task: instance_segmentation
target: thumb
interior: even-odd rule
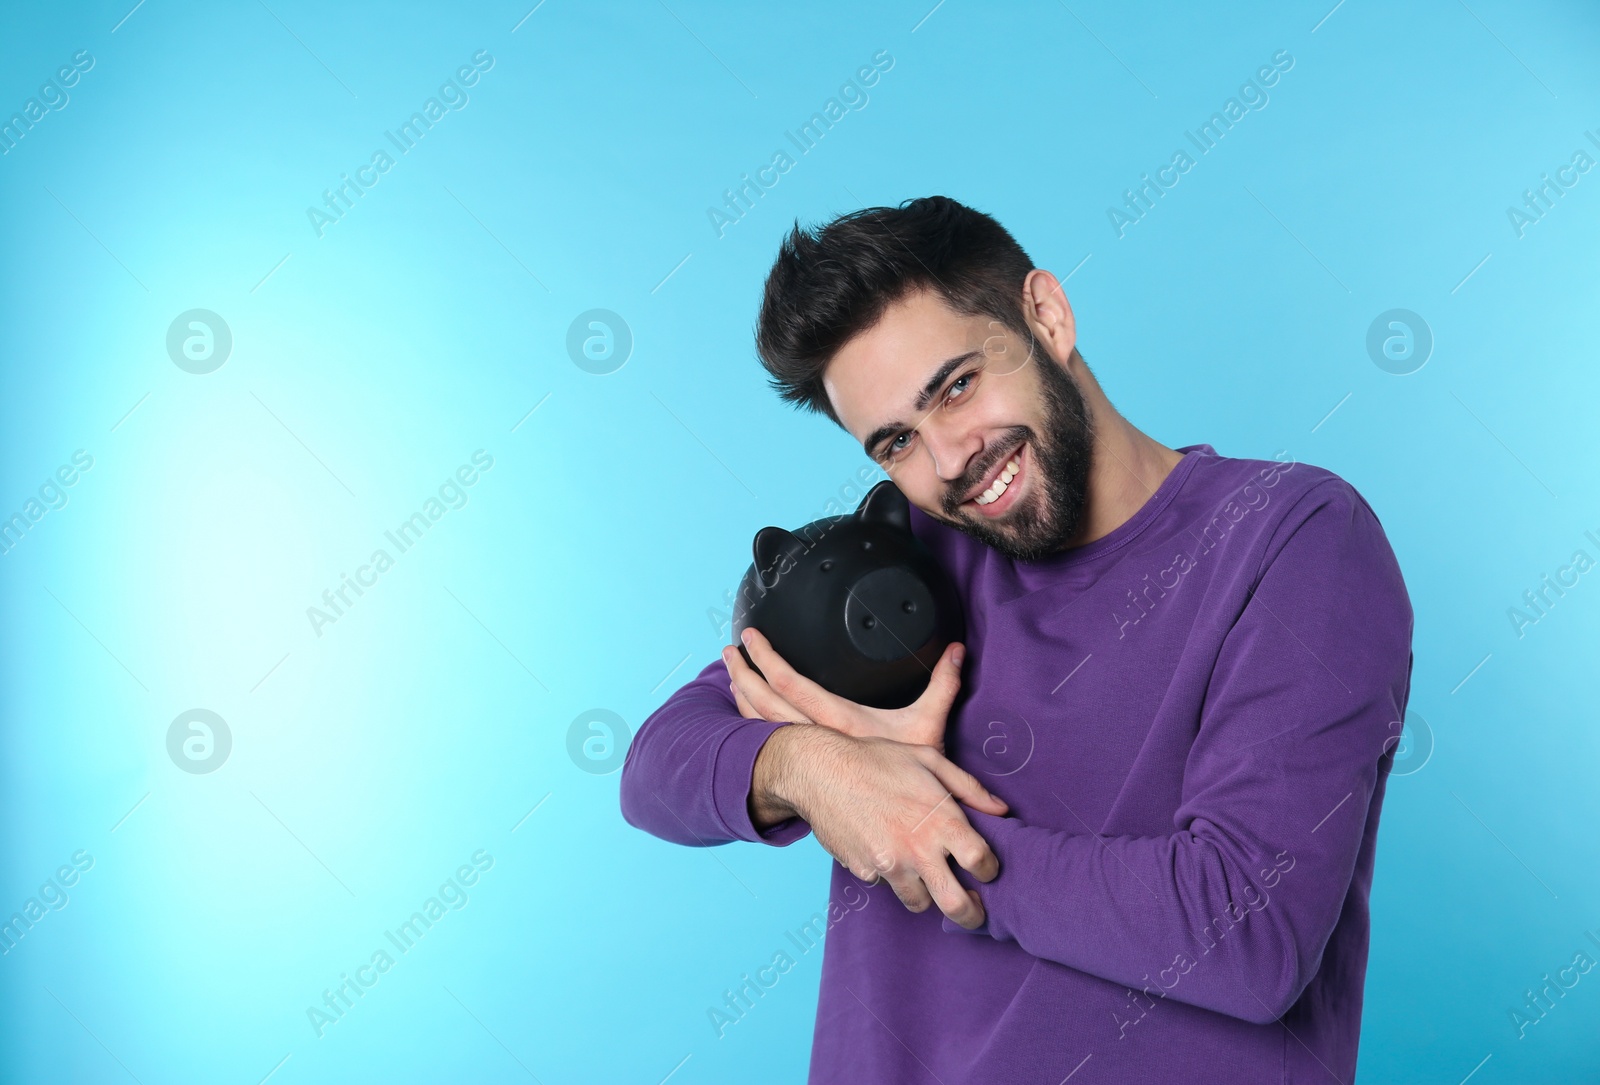
[[[947,714],[961,688],[961,668],[965,655],[964,645],[956,641],[948,645],[935,666],[928,685],[918,700],[919,707],[938,710],[942,716]]]

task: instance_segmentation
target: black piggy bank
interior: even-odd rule
[[[949,643],[965,639],[964,618],[959,597],[932,553],[911,533],[909,501],[892,481],[877,483],[853,513],[819,519],[794,532],[765,526],[753,539],[754,561],[741,580],[733,618],[734,641],[748,663],[754,664],[738,639],[744,628],[755,627],[796,671],[839,696],[859,704],[881,708],[901,708],[913,702],[926,689],[933,668]]]

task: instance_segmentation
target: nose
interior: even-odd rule
[[[961,478],[974,456],[979,454],[984,446],[981,435],[976,431],[951,431],[937,425],[934,418],[929,418],[923,427],[923,440],[935,467],[936,475],[944,482],[952,482]]]

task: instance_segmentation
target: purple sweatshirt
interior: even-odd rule
[[[908,913],[886,882],[867,888],[835,862],[810,1071],[811,1083],[1148,1082],[1354,1082],[1369,936],[1368,905],[1380,808],[1409,693],[1413,615],[1399,567],[1375,512],[1349,483],[1311,464],[1223,457],[1194,444],[1142,508],[1107,536],[1037,563],[1018,563],[912,508],[912,525],[954,578],[968,612],[967,658],[946,738],[947,754],[1010,804],[1005,818],[962,809],[999,858],[1000,875],[988,885],[959,873],[982,897],[988,920],[977,932],[962,931],[936,909]],[[757,833],[746,806],[755,759],[777,723],[741,718],[719,658],[651,714],[631,743],[620,785],[625,820],[665,840],[697,846],[744,840],[785,846],[811,831],[799,818]]]

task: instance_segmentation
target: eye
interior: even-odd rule
[[[955,379],[949,385],[941,402],[942,407],[949,408],[962,398],[969,395],[979,376],[979,370],[972,370]],[[904,451],[910,447],[910,440],[915,434],[914,430],[903,432],[888,440],[883,446],[882,462],[895,462]]]
[[[956,379],[950,386],[943,403],[948,406],[967,392],[976,377],[976,372],[969,372]]]

